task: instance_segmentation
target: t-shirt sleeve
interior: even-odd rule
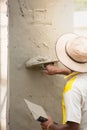
[[[66,121],[70,121],[75,122],[80,124],[81,120],[81,95],[80,91],[76,88],[72,88],[72,89],[65,93],[64,97],[66,112]]]

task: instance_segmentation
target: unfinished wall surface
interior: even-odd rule
[[[43,106],[49,116],[50,114],[56,122],[61,122],[62,118],[61,109],[61,103],[62,93],[63,87],[65,83],[63,78],[64,77],[59,75],[51,76],[44,74],[41,69],[32,70],[30,69],[26,69],[25,64],[27,60],[32,58],[35,57],[41,56],[50,58],[51,60],[55,60],[56,58],[55,49],[55,45],[58,38],[61,34],[69,32],[72,32],[73,6],[73,1],[71,0],[9,0],[8,2],[9,16],[9,44],[8,48],[9,52],[8,75],[8,99],[7,122],[8,130],[32,130],[41,129],[39,123],[33,119],[33,118],[24,101],[24,97],[25,98],[35,103]]]

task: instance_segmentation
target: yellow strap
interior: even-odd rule
[[[80,73],[81,72],[72,72],[72,73],[64,77],[64,79],[71,78],[69,77],[74,76]]]

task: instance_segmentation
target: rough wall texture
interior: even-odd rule
[[[72,0],[42,0],[44,1],[38,0],[10,0],[8,1],[9,13],[9,44],[8,49],[9,49],[8,80],[8,86],[9,90],[8,99],[8,107],[7,114],[9,111],[8,118],[8,130],[30,130],[41,129],[39,123],[35,121],[30,113],[27,108],[25,104],[23,99],[25,98],[38,104],[43,106],[47,113],[52,116],[55,121],[57,122],[61,122],[62,118],[61,113],[61,96],[64,84],[65,84],[63,77],[58,75],[54,76],[49,76],[45,74],[39,69],[34,70],[26,69],[25,66],[25,62],[30,58],[38,56],[47,56],[54,60],[55,59],[56,59],[55,49],[55,45],[59,35],[63,33],[70,32],[72,31],[72,17],[73,9]]]

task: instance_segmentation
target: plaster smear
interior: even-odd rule
[[[48,64],[51,63],[49,64],[53,63],[58,62],[57,58],[55,61],[49,58],[50,57],[46,57],[42,56],[44,57],[40,56],[38,56],[33,58],[32,58],[27,61],[26,64],[27,69],[29,67],[38,66],[44,64]]]

